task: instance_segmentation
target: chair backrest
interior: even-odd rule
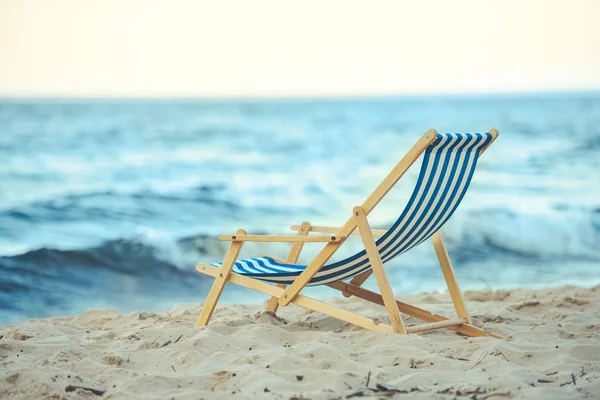
[[[416,186],[406,206],[398,219],[387,232],[376,241],[377,247],[383,262],[386,262],[423,242],[441,228],[452,215],[465,195],[474,172],[480,151],[493,140],[491,133],[467,134],[437,134],[437,139],[425,150],[422,164]],[[323,266],[308,285],[317,285],[336,281],[356,275],[369,269],[370,265],[365,250],[340,261]]]

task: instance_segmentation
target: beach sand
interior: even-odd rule
[[[370,332],[292,305],[279,311],[278,317],[262,312],[264,305],[226,305],[218,307],[210,325],[200,329],[192,328],[201,306],[187,305],[159,313],[140,312],[125,314],[112,310],[92,310],[77,316],[32,320],[12,326],[0,326],[0,399],[214,399],[231,398],[302,399],[385,398],[487,399],[520,398],[561,399],[600,398],[600,286],[590,289],[566,287],[552,289],[466,292],[467,304],[475,324],[502,335],[505,339],[464,337],[447,330],[405,336]],[[430,293],[400,298],[443,315],[452,315],[453,308],[446,294]],[[384,308],[354,298],[330,300],[360,314],[385,318]],[[409,326],[419,322],[408,318]]]

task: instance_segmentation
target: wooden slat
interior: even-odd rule
[[[219,298],[221,294],[244,242],[232,242],[220,269],[215,268],[218,272],[215,276],[215,280],[207,297],[197,321],[195,327],[207,325],[213,313]],[[246,231],[239,229],[236,234],[241,235],[246,234]]]
[[[415,333],[444,328],[447,328],[452,326],[463,325],[466,321],[461,318],[459,319],[452,319],[419,325],[408,327],[407,330],[408,333]]]
[[[217,238],[222,241],[234,241],[257,242],[328,242],[335,243],[345,241],[345,236],[301,236],[279,235],[221,235]]]
[[[292,264],[296,263],[299,257],[304,244],[304,242],[296,242],[292,244],[292,245],[287,257],[286,262]],[[307,236],[311,230],[311,226],[309,222],[303,222],[298,230],[297,236]],[[267,305],[266,310],[272,312],[276,312],[279,305],[277,297],[272,296],[269,300]],[[277,284],[277,287],[284,289],[287,286],[284,284]]]
[[[339,227],[316,226],[311,227],[311,232],[318,233],[335,233],[339,232],[341,228]],[[383,236],[388,230],[373,229],[372,232],[375,237]],[[301,228],[301,225],[292,225],[291,228],[292,230],[297,231]],[[356,231],[351,234],[354,235],[360,235]]]
[[[337,290],[343,291],[347,291],[352,294],[352,295],[377,304],[384,306],[383,300],[381,295],[360,287],[352,285],[353,284],[342,282],[333,282],[326,285]],[[400,311],[406,314],[414,316],[423,320],[428,321],[431,319],[432,313],[414,306],[396,300],[396,302]]]
[[[351,279],[350,283],[353,285],[360,286],[372,275],[373,271],[374,270],[370,269],[356,276]],[[351,293],[344,291],[342,291],[343,296],[348,298],[351,297]]]
[[[432,129],[426,132],[413,146],[408,152],[370,195],[362,206],[367,216],[371,211],[419,157],[427,147],[437,139],[437,132]],[[279,303],[282,307],[288,305],[310,281],[314,276],[339,248],[339,243],[328,243],[306,268],[285,291],[283,295],[279,300]],[[352,234],[356,228],[356,224],[352,216],[347,221],[341,228],[337,235],[346,237]]]
[[[354,213],[357,226],[362,238],[371,267],[374,273],[393,329],[394,333],[407,333],[404,325],[390,285],[384,270],[378,250],[364,211],[363,207],[354,207]]]
[[[366,317],[346,311],[330,305],[302,295],[297,295],[293,301],[294,304],[328,315],[341,320],[364,328],[372,331],[392,333],[392,326],[382,323],[375,323],[375,321]],[[284,292],[282,288],[254,279],[234,273],[229,274],[228,281],[275,297],[281,297]],[[219,275],[219,269],[208,264],[198,263],[196,266],[196,270],[202,273],[215,277]]]
[[[383,300],[380,294],[375,293],[366,289],[343,282],[335,282],[326,285],[340,291],[346,290],[352,294],[352,295],[383,306],[384,304]],[[427,310],[399,301],[397,301],[398,308],[402,312],[428,322],[435,322],[448,320],[448,318],[440,315],[434,314]],[[469,336],[489,336],[501,339],[502,337],[494,333],[488,333],[482,329],[469,324],[465,324],[458,326],[452,326],[447,328]]]
[[[449,256],[446,249],[440,232],[438,231],[432,235],[431,239],[437,256],[454,306],[458,317],[463,318],[469,323],[471,322],[459,287],[451,263]]]

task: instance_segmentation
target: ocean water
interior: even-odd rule
[[[468,194],[443,231],[462,289],[556,286],[566,284],[590,286],[600,284],[600,93],[450,97],[415,97],[324,100],[52,101],[0,100],[0,323],[14,323],[30,318],[79,313],[89,308],[115,308],[122,311],[159,310],[185,303],[202,303],[213,280],[194,272],[196,261],[222,261],[227,246],[215,237],[242,227],[251,233],[292,234],[288,227],[306,220],[316,225],[341,225],[428,127],[443,132],[483,132],[493,127],[500,131],[500,137],[481,158]],[[388,273],[397,295],[444,289],[444,282],[431,245],[426,243],[389,263]],[[419,160],[370,216],[372,227],[385,228],[397,218],[413,189],[419,167]],[[221,300],[225,302],[258,303],[266,296],[228,284]],[[284,258],[289,246],[285,244],[247,244],[241,256],[256,256],[262,253]],[[360,249],[360,238],[354,237],[341,248],[336,260]],[[323,244],[307,244],[300,261],[307,261]],[[308,292],[317,297],[336,296],[338,292],[316,287]]]

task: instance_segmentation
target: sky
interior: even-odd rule
[[[331,96],[425,94],[600,90],[600,0],[551,0],[327,1],[255,0],[251,1],[155,0],[0,0],[0,97],[196,97]]]

